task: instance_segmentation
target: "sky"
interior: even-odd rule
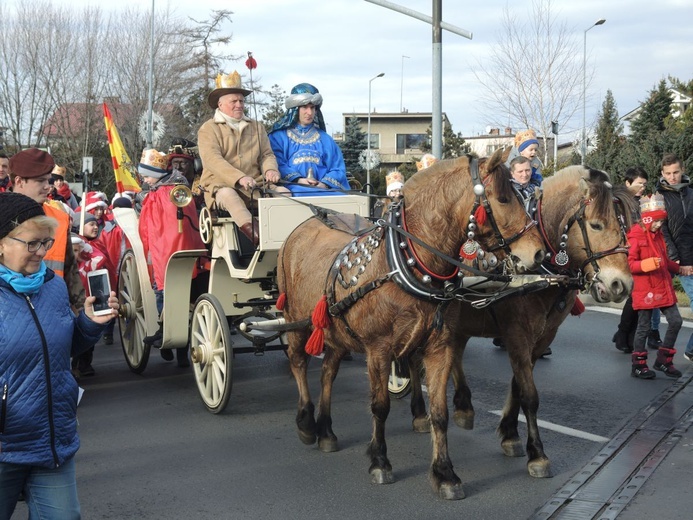
[[[252,77],[266,89],[277,83],[287,94],[294,85],[305,82],[315,85],[324,97],[322,110],[330,133],[343,130],[342,112],[368,112],[370,83],[372,113],[399,112],[401,106],[411,112],[430,112],[432,105],[432,30],[427,23],[362,0],[199,0],[184,2],[176,0],[154,0],[156,9],[163,9],[168,5],[178,14],[200,20],[208,18],[212,9],[232,10],[232,22],[223,29],[232,33],[231,52],[241,54],[251,51],[259,64]],[[620,116],[634,109],[660,81],[670,75],[686,81],[693,78],[693,39],[690,32],[693,24],[693,2],[689,0],[580,0],[553,0],[551,8],[559,21],[566,21],[578,39],[580,52],[576,59],[581,61],[584,30],[603,17],[607,22],[587,32],[587,67],[594,67],[594,74],[587,92],[586,115],[588,126],[595,121],[607,91],[612,90]],[[442,38],[442,106],[455,131],[467,136],[484,134],[494,118],[482,110],[483,89],[473,74],[498,38],[503,9],[508,6],[520,16],[531,15],[532,0],[495,1],[442,0],[443,21],[473,33],[472,41],[444,30]],[[396,4],[430,16],[433,0],[391,0]],[[52,0],[54,4],[77,6],[91,4],[107,8],[103,2],[91,0]],[[576,132],[581,128],[582,115],[581,110],[560,133]],[[118,0],[116,6],[133,5],[149,10],[152,4],[149,0]],[[244,76],[248,71],[241,61],[227,65],[230,73],[235,67]],[[369,81],[383,71],[384,77]]]

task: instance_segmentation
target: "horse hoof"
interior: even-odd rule
[[[324,453],[328,453],[335,452],[339,451],[338,441],[336,437],[334,438],[322,438],[318,440],[318,446],[320,451]]]
[[[307,445],[311,445],[315,443],[317,438],[315,433],[310,433],[299,430],[298,429],[298,434],[301,441],[303,443]]]
[[[424,417],[418,417],[413,419],[413,430],[418,433],[429,433],[431,430],[430,419],[429,415]]]
[[[448,500],[460,500],[465,498],[465,494],[461,483],[451,484],[445,483],[441,484],[438,490],[438,494],[441,499]]]
[[[536,478],[550,478],[553,476],[550,467],[550,463],[548,459],[538,459],[540,460],[529,461],[527,465],[529,476]]]
[[[455,411],[453,414],[453,420],[457,426],[466,430],[473,430],[474,426],[474,413],[465,412],[461,411]]]
[[[391,470],[385,470],[377,468],[370,471],[371,479],[372,484],[390,484],[394,482],[394,478]]]
[[[501,442],[502,449],[505,455],[509,457],[521,457],[525,456],[525,451],[519,438],[514,440],[505,440]]]

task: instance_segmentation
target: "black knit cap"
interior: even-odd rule
[[[32,199],[22,194],[11,192],[2,192],[0,195],[0,239],[4,238],[13,230],[27,220],[37,216],[45,215],[42,206]]]

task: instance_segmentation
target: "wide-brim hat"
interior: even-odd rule
[[[211,108],[216,109],[218,105],[219,98],[224,95],[235,93],[240,93],[245,97],[253,91],[243,88],[242,86],[240,74],[236,71],[231,74],[218,74],[215,83],[216,84],[215,89],[211,91],[208,97],[208,103]]]

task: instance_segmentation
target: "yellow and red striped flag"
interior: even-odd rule
[[[110,152],[112,160],[116,183],[116,188],[118,193],[123,193],[127,191],[138,192],[142,190],[136,177],[129,168],[132,167],[132,163],[123,145],[113,121],[111,114],[106,104],[103,104],[104,117]]]

